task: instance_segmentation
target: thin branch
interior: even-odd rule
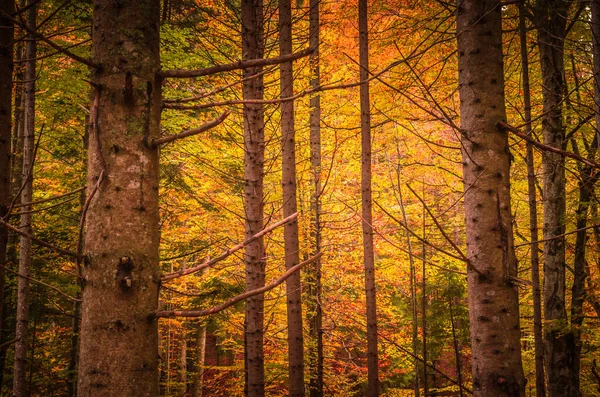
[[[226,111],[218,117],[208,122],[197,128],[188,130],[176,135],[167,136],[157,139],[153,139],[151,143],[152,147],[157,147],[163,144],[195,135],[199,134],[208,130],[220,124],[230,115],[230,111]]]
[[[89,206],[99,187],[103,180],[104,175],[104,171],[101,171],[98,177],[98,179],[83,205],[80,217],[78,233],[77,244],[77,252],[78,256],[76,264],[80,283],[82,283],[81,285],[83,288],[83,273],[81,263],[84,257],[83,252],[83,238],[85,223],[86,216]]]
[[[37,213],[47,211],[51,209],[59,207],[69,202],[73,201],[77,197],[70,197],[55,204],[33,210],[23,211],[15,213],[10,214],[11,217],[19,216],[27,214]]]
[[[160,76],[164,78],[188,78],[199,77],[230,71],[249,68],[273,65],[291,61],[305,57],[311,54],[315,50],[312,48],[308,48],[299,52],[288,55],[272,58],[242,60],[228,64],[217,65],[205,68],[189,70],[166,70],[159,72]]]
[[[543,144],[532,138],[527,135],[516,128],[506,123],[506,122],[501,121],[497,123],[498,129],[502,130],[509,131],[540,149],[544,151],[548,151],[568,157],[581,162],[591,167],[596,168],[600,168],[600,164],[589,160],[583,157],[567,151],[563,150],[547,145]]]
[[[223,260],[232,254],[248,245],[252,242],[265,235],[288,222],[290,222],[297,218],[298,213],[294,213],[288,217],[264,229],[243,242],[233,247],[228,249],[220,255],[213,259],[194,267],[182,269],[179,271],[167,274],[161,277],[161,281],[163,282],[197,272],[205,268],[211,267],[218,262]]]
[[[14,344],[20,340],[20,338],[18,338],[10,341],[8,341],[4,343],[0,344],[0,349],[4,349],[8,347],[9,346]]]
[[[10,230],[20,235],[30,238],[34,242],[39,245],[52,250],[64,256],[78,259],[80,257],[77,253],[61,248],[22,231],[19,228],[15,227],[0,217],[0,224]]]
[[[45,203],[51,201],[58,199],[75,194],[87,188],[84,186],[69,192],[60,195],[54,196],[48,198],[35,201],[27,203],[15,204],[13,207],[15,208],[29,206]]]
[[[55,43],[36,31],[36,30],[31,28],[26,24],[14,18],[7,13],[3,11],[2,12],[5,18],[17,25],[34,37],[46,43],[51,47],[69,57],[94,69],[98,69],[101,67],[90,60],[77,55]]]
[[[24,278],[34,283],[36,283],[44,286],[53,290],[63,296],[71,300],[76,301],[81,301],[81,300],[73,297],[65,293],[56,287],[36,279],[32,278],[33,277],[23,275],[1,264],[0,263],[0,267],[9,272],[18,276],[19,277]]]
[[[169,311],[158,311],[155,313],[155,317],[163,318],[170,317],[198,317],[211,315],[222,311],[236,303],[254,296],[262,294],[274,288],[282,283],[293,274],[301,268],[317,260],[323,255],[321,251],[314,256],[292,267],[283,274],[282,276],[271,283],[260,288],[252,290],[236,296],[219,305],[209,309],[201,310],[183,310],[179,311],[175,310]]]

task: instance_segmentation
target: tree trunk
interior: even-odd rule
[[[368,82],[369,72],[367,4],[367,0],[359,0],[359,46],[360,68],[360,81],[365,83],[360,86],[361,132],[361,165],[362,218],[363,250],[364,254],[365,286],[367,319],[368,369],[368,397],[375,397],[379,395],[378,363],[378,348],[376,300],[376,291],[374,257],[373,240],[371,179],[372,179],[371,164],[371,141],[370,108],[369,86]]]
[[[289,376],[289,396],[294,397],[304,397],[304,369],[303,358],[304,354],[302,316],[300,272],[296,272],[286,280],[286,293],[287,301]],[[290,216],[297,212],[296,182],[295,130],[294,121],[294,101],[283,101],[281,105],[281,133],[282,167],[283,205],[284,218]],[[292,25],[291,0],[279,0],[279,33],[280,56],[292,54]],[[299,250],[298,221],[296,219],[284,225],[284,244],[286,269],[290,269],[299,263]],[[291,61],[280,64],[280,83],[281,99],[294,96],[293,83],[293,66]]]
[[[202,397],[203,393],[203,383],[204,371],[205,359],[206,339],[206,335],[207,329],[206,325],[200,325],[198,329],[196,337],[196,350],[197,354],[196,361],[196,369],[197,367],[196,376],[192,388],[192,397]]]
[[[422,296],[422,332],[423,336],[422,351],[422,355],[424,364],[423,369],[423,379],[424,395],[425,397],[429,396],[428,367],[427,362],[428,364],[427,335],[427,284],[426,269],[427,247],[425,241],[427,241],[426,230],[426,209],[423,204],[422,213],[422,276],[421,290]],[[425,201],[425,185],[423,180],[422,183],[422,197]]]
[[[264,176],[264,110],[262,104],[244,104],[244,174],[245,184],[244,193],[246,238],[249,238],[261,230],[264,222],[263,180]],[[264,352],[263,348],[264,296],[260,294],[246,300],[245,319],[245,352],[246,382],[245,387],[247,396],[252,397],[264,396]],[[263,0],[241,0],[242,24],[242,51],[244,59],[258,59],[263,58],[264,49]],[[264,240],[260,238],[247,245],[245,250],[246,276],[246,291],[262,287],[265,283],[265,253]],[[264,92],[262,76],[244,81],[242,89],[244,100],[262,100]],[[244,69],[243,77],[247,77],[262,72],[262,67]]]
[[[498,130],[497,123],[506,119],[505,113],[502,43],[501,8],[499,0],[458,0],[457,18],[461,128],[466,229],[468,286],[472,350],[473,392],[476,397],[524,396],[526,382],[521,363],[518,289],[513,283],[517,264],[514,250],[510,204],[510,158],[507,133]]]
[[[159,28],[160,5],[158,0],[140,0],[133,2],[108,2],[96,0],[94,4],[93,27],[93,61],[102,67],[93,73],[92,82],[94,87],[90,112],[91,124],[88,151],[88,196],[97,185],[98,191],[91,199],[86,219],[84,282],[82,313],[78,390],[80,396],[119,395],[157,396],[159,392],[158,381],[158,321],[151,316],[157,308],[159,267],[159,214],[158,210],[159,152],[148,143],[159,136],[161,100],[161,83],[156,76],[159,69]]]
[[[544,226],[543,230],[544,246],[544,316],[547,323],[545,330],[545,362],[548,381],[548,393],[549,397],[568,396],[579,396],[579,391],[575,384],[575,375],[573,371],[569,350],[573,335],[570,331],[566,313],[565,254],[565,218],[566,212],[564,156],[546,151],[543,156],[544,208]],[[536,4],[536,18],[542,77],[543,109],[542,127],[545,144],[560,149],[564,147],[565,132],[562,111],[565,88],[564,75],[564,41],[566,34],[567,17],[570,1],[556,0],[538,0]]]
[[[457,375],[457,381],[459,388],[459,395],[462,397],[463,395],[463,387],[462,372],[461,357],[460,348],[456,333],[456,327],[454,319],[452,303],[452,297],[450,297],[448,301],[449,305],[449,311],[453,341],[453,344],[455,356],[455,360]]]
[[[30,296],[30,286],[29,279],[32,256],[32,242],[29,237],[21,236],[19,254],[19,274],[25,277],[18,277],[16,325],[15,337],[17,341],[15,345],[15,356],[13,386],[13,396],[18,397],[27,396],[26,370]],[[36,41],[30,36],[26,45],[25,57],[27,61],[25,74],[24,123],[23,155],[21,203],[28,203],[32,201],[33,189],[33,177],[35,136],[35,96],[36,64],[35,60],[37,51]],[[25,212],[20,219],[20,230],[30,235],[32,231],[32,214],[27,212],[33,208],[29,205],[20,208]],[[31,7],[27,12],[27,24],[34,30],[36,25],[37,8],[35,0],[27,2]]]
[[[537,203],[536,194],[534,161],[533,154],[533,145],[527,141],[526,146],[526,157],[528,177],[528,195],[531,248],[531,280],[533,284],[533,303],[534,317],[533,322],[535,351],[536,385],[536,393],[537,397],[546,397],[544,369],[544,346],[542,326],[541,297],[540,288],[539,265],[539,256]],[[526,127],[526,133],[532,137],[531,114],[531,107],[529,77],[529,68],[524,5],[519,5],[519,21],[520,45],[522,68],[524,111]]]
[[[12,14],[15,7],[14,0],[0,0],[0,217],[5,217],[11,202],[11,148],[12,126],[12,93],[13,63],[13,47],[14,31],[12,22],[3,17],[4,13]],[[4,327],[3,320],[5,316],[4,310],[5,282],[5,270],[0,267],[0,344],[4,342]],[[7,261],[8,230],[0,226],[0,264],[4,266]],[[3,363],[0,368],[3,368]]]
[[[308,295],[307,304],[307,321],[309,325],[310,342],[308,346],[309,370],[309,389],[310,397],[323,397],[323,364],[324,358],[323,354],[322,307],[321,259],[317,259],[313,264],[309,265],[306,272],[307,276]],[[320,93],[317,93],[310,98],[310,141],[311,163],[310,234],[311,254],[316,255],[321,249],[322,234],[321,225],[321,133],[320,125],[321,111]],[[310,85],[312,89],[317,89],[320,85],[319,46],[320,38],[319,13],[320,0],[310,0],[309,23],[309,35],[310,45],[314,50],[310,57],[311,73]]]

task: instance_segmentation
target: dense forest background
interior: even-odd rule
[[[460,115],[461,101],[457,39],[457,5],[438,0],[374,0],[362,3],[368,29],[359,54],[359,6],[355,0],[297,0],[291,3],[291,36],[283,40],[281,1],[163,0],[156,14],[160,29],[160,82],[162,89],[159,136],[181,137],[151,144],[160,148],[157,223],[146,226],[160,232],[160,269],[151,270],[160,286],[157,307],[146,314],[158,325],[158,354],[160,396],[216,396],[261,395],[248,390],[247,310],[244,293],[253,289],[248,282],[248,244],[230,249],[285,218],[297,224],[296,249],[290,248],[289,226],[269,229],[262,240],[264,274],[255,286],[268,285],[263,309],[264,396],[305,395],[290,392],[289,294],[302,301],[300,331],[300,367],[307,396],[499,395],[564,396],[552,384],[571,383],[581,396],[600,396],[600,376],[596,361],[600,351],[600,222],[594,186],[598,179],[598,52],[595,35],[598,2],[557,0],[481,2],[481,8],[501,12],[501,40],[505,113],[504,128],[495,132],[507,139],[510,162],[510,208],[512,232],[507,244],[514,247],[516,270],[507,282],[518,295],[520,334],[521,367],[527,382],[522,390],[482,393],[472,373],[474,334],[470,335],[467,271],[474,272],[467,248],[466,211],[463,169],[469,156]],[[115,232],[113,218],[123,218],[118,227],[135,229],[140,221],[123,212],[100,216],[93,210],[105,180],[121,170],[118,162],[90,168],[98,150],[117,154],[126,144],[96,144],[96,114],[120,101],[107,95],[111,70],[96,64],[116,33],[137,38],[134,46],[102,55],[133,66],[127,54],[142,52],[152,34],[127,24],[137,17],[131,1],[114,0],[127,18],[118,21],[94,16],[109,2],[72,0],[0,1],[0,74],[4,74],[0,123],[8,133],[0,143],[9,149],[10,168],[4,168],[0,213],[6,241],[1,270],[0,386],[2,395],[77,395],[82,305],[87,313],[84,290],[94,283],[86,276],[88,247],[102,246],[85,232],[109,225],[99,234]],[[264,115],[262,190],[258,229],[250,227],[248,130],[259,114]],[[132,259],[118,251],[119,261],[103,275],[126,297],[97,302],[107,314],[123,299],[134,300],[137,277],[128,266]],[[372,235],[376,301],[376,334],[368,335],[365,284],[365,234]],[[564,172],[562,213],[556,212],[560,231],[549,235],[549,180]],[[138,354],[136,345],[113,347],[98,337],[96,356],[86,358],[85,368],[92,368],[99,354],[116,363]],[[372,221],[365,221],[365,159],[371,166]],[[368,336],[376,337],[377,386],[369,376]],[[560,359],[549,346],[562,339],[580,360]],[[255,58],[275,60],[256,67],[209,68]],[[253,21],[263,30],[253,48],[246,9],[261,15]],[[124,232],[123,244],[142,250],[147,235]],[[115,322],[107,332],[146,335],[134,325]],[[291,115],[296,144],[286,147],[285,114]],[[546,311],[563,288],[562,316]],[[548,264],[557,247],[548,243],[559,241],[565,258]],[[307,263],[284,282],[280,277],[301,260]],[[296,196],[285,192],[292,165]],[[553,122],[561,142],[549,140],[546,131]],[[121,124],[138,129],[135,116],[123,116]],[[556,375],[551,369],[569,366],[575,375]],[[285,284],[299,273],[300,289]],[[122,167],[124,190],[132,168]],[[100,121],[105,132],[113,128],[108,117]],[[182,272],[203,264],[204,268],[180,278]],[[365,86],[370,119],[365,121]],[[286,64],[293,83],[285,86]],[[293,64],[277,58],[295,54]],[[116,197],[101,205],[120,206]],[[365,130],[371,147],[365,157]],[[147,0],[143,7],[158,7],[158,2]],[[548,78],[548,61],[557,69]],[[133,68],[133,98],[138,89]],[[151,211],[141,203],[136,213]],[[558,274],[554,285],[543,283]],[[155,112],[150,105],[139,114]],[[298,258],[289,265],[290,251]]]

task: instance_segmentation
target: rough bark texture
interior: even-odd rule
[[[264,175],[264,110],[262,104],[244,104],[244,177],[245,183],[244,194],[246,239],[261,231],[264,221],[263,181]],[[260,294],[247,299],[245,311],[245,338],[246,394],[251,397],[264,396],[264,352],[263,348],[264,296]],[[262,0],[241,0],[242,22],[242,47],[243,59],[263,59],[264,45],[263,7]],[[246,276],[246,291],[262,288],[265,283],[265,254],[264,241],[261,237],[248,245],[245,250]],[[264,92],[262,76],[243,82],[243,100],[262,100]],[[244,69],[243,77],[260,73],[263,68],[256,67]]]
[[[467,254],[469,259],[468,270],[468,285],[472,354],[473,392],[476,397],[524,396],[526,380],[523,373],[520,349],[520,337],[518,291],[511,279],[516,276],[516,260],[514,251],[510,202],[510,157],[507,133],[498,130],[496,124],[505,119],[501,21],[501,8],[498,0],[458,0],[457,16],[461,127]]]
[[[323,378],[324,374],[323,367],[324,358],[323,354],[322,305],[321,259],[318,259],[306,269],[308,290],[307,309],[307,321],[309,325],[310,342],[308,343],[309,377],[309,391],[310,397],[323,397]],[[311,255],[316,255],[321,249],[322,234],[321,225],[321,130],[320,126],[321,112],[321,94],[317,93],[310,98],[310,140],[311,166],[310,233]],[[320,37],[319,14],[319,8],[320,0],[310,0],[309,25],[309,33],[310,47],[315,49],[310,58],[311,76],[310,84],[312,89],[317,89],[320,85],[319,46]]]
[[[362,204],[362,227],[364,260],[367,321],[368,390],[367,397],[375,397],[379,395],[378,363],[378,349],[375,272],[373,241],[371,175],[371,138],[369,85],[367,81],[369,76],[367,0],[359,0],[359,46],[360,68],[360,81],[365,83],[360,86],[361,132],[361,182]]]
[[[294,397],[304,397],[304,354],[302,316],[300,272],[296,272],[286,280],[287,315],[288,325],[289,396]],[[282,166],[283,208],[284,217],[290,216],[297,212],[295,137],[294,114],[294,101],[283,101],[281,105],[281,132]],[[280,56],[292,54],[292,25],[291,0],[279,0],[279,34]],[[284,244],[286,269],[289,270],[300,262],[299,251],[298,222],[296,218],[284,225]],[[293,65],[291,61],[280,64],[280,84],[281,98],[288,98],[294,96],[293,81]]]
[[[27,395],[26,371],[27,367],[27,353],[30,295],[30,284],[29,280],[32,257],[32,242],[29,237],[21,236],[19,252],[19,274],[26,277],[18,277],[17,286],[17,306],[15,340],[15,356],[13,386],[13,395],[18,397]],[[26,62],[24,96],[24,124],[22,180],[23,188],[21,192],[21,202],[28,203],[32,201],[33,189],[33,177],[35,134],[35,91],[37,42],[33,39],[29,39],[26,45],[25,58],[29,60]],[[32,235],[32,223],[33,217],[31,213],[26,213],[21,216],[20,223],[20,229],[26,233]],[[27,12],[27,24],[35,29],[37,12],[37,6],[33,5]],[[21,208],[23,212],[31,211],[32,206],[25,206]],[[36,3],[34,0],[28,2],[28,6]]]
[[[558,237],[565,233],[565,179],[564,156],[546,151],[543,156],[544,212],[544,226],[543,230],[544,246],[544,316],[547,323],[544,333],[546,374],[548,378],[548,393],[549,397],[568,396],[578,396],[579,392],[575,384],[575,376],[569,350],[573,336],[570,331],[566,312],[565,289],[565,237]],[[563,150],[565,133],[562,110],[562,103],[565,91],[564,72],[564,41],[566,34],[567,17],[570,1],[560,0],[537,0],[536,5],[536,19],[542,76],[543,109],[542,130],[545,144]]]
[[[196,377],[194,380],[192,387],[192,397],[202,397],[203,393],[203,386],[204,370],[205,360],[206,342],[207,328],[204,324],[198,326],[196,337],[196,353],[197,355],[195,363],[196,369]]]
[[[0,0],[0,217],[4,217],[10,204],[11,180],[11,165],[12,107],[13,50],[13,43],[14,30],[11,22],[2,17],[4,12],[11,14],[14,10],[14,0]],[[0,343],[4,342],[2,330],[3,326],[4,310],[5,270],[0,267]],[[0,226],[0,264],[5,265],[7,257],[8,230]]]
[[[530,251],[531,253],[531,280],[533,284],[533,309],[534,313],[533,326],[534,330],[536,381],[536,397],[546,397],[544,362],[544,345],[542,325],[541,290],[540,286],[539,267],[538,223],[534,160],[532,143],[526,142],[526,158],[528,177],[528,193],[530,238],[532,242]],[[520,4],[519,13],[520,51],[521,51],[524,109],[524,113],[526,125],[526,133],[532,137],[531,114],[531,107],[529,77],[527,38],[524,6]]]
[[[151,316],[158,304],[159,257],[159,215],[158,211],[159,153],[147,143],[159,136],[161,85],[156,76],[159,69],[159,0],[140,0],[133,2],[109,2],[98,0],[94,2],[93,29],[93,60],[102,67],[93,74],[92,81],[94,85],[90,115],[91,122],[88,152],[88,193],[99,183],[97,193],[91,199],[86,221],[85,252],[87,259],[83,270],[84,284],[82,312],[78,394],[82,396],[131,395],[140,396],[158,396],[158,337],[157,320]]]

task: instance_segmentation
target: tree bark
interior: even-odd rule
[[[378,361],[378,349],[375,270],[373,240],[372,213],[372,201],[371,182],[372,178],[371,163],[371,137],[370,114],[370,100],[368,80],[369,76],[368,33],[368,17],[367,0],[359,0],[359,47],[360,69],[360,81],[365,84],[360,85],[361,133],[361,181],[362,203],[362,228],[364,261],[367,322],[368,391],[366,396],[373,397],[379,396]]]
[[[264,175],[264,110],[262,104],[244,104],[244,177],[245,183],[244,194],[246,238],[249,238],[262,230],[264,221],[263,181]],[[247,397],[264,397],[264,352],[263,348],[264,326],[264,296],[260,294],[247,299],[245,311],[245,357],[246,379],[245,390]],[[263,0],[241,0],[242,38],[243,60],[263,58],[264,52]],[[244,258],[246,266],[246,291],[262,288],[265,284],[265,254],[264,239],[261,237],[246,246]],[[242,86],[244,100],[262,100],[264,95],[263,78],[261,77],[245,80]],[[263,67],[244,68],[243,78],[261,73]]]
[[[304,354],[302,316],[300,272],[296,272],[286,280],[287,314],[288,325],[289,393],[290,397],[304,397]],[[296,152],[294,117],[294,100],[281,102],[281,132],[283,207],[284,217],[288,217],[297,212],[296,177]],[[292,23],[291,0],[279,0],[279,34],[280,56],[292,54]],[[286,269],[289,270],[300,262],[299,251],[298,222],[296,218],[284,225],[284,244]],[[280,64],[280,95],[282,99],[292,97],[294,93],[293,84],[293,63],[289,61]]]
[[[26,368],[27,364],[28,332],[30,296],[30,284],[29,280],[32,257],[32,240],[28,237],[21,235],[19,253],[19,274],[26,277],[18,277],[17,286],[17,306],[15,340],[16,338],[13,386],[13,396],[18,397],[27,396]],[[37,43],[33,37],[29,37],[26,46],[25,57],[28,61],[26,63],[24,97],[24,126],[22,180],[23,188],[21,192],[21,202],[28,203],[32,201],[33,189],[33,178],[35,135],[35,92]],[[20,230],[30,235],[32,234],[32,225],[33,217],[31,213],[24,213],[20,219]],[[31,8],[27,11],[27,24],[34,30],[36,25],[37,7],[34,0],[27,2]],[[23,212],[31,211],[31,205],[22,207]]]
[[[203,393],[203,386],[204,370],[205,360],[206,338],[207,329],[206,325],[200,325],[198,328],[196,338],[196,349],[197,355],[195,364],[197,369],[196,373],[196,377],[192,386],[192,397],[202,397]]]
[[[506,119],[503,70],[501,8],[499,0],[459,0],[457,4],[457,29],[459,74],[461,130],[466,228],[468,286],[472,351],[473,392],[476,397],[524,396],[526,383],[521,363],[518,289],[513,283],[517,264],[514,250],[510,201],[510,157],[507,132],[497,129],[497,123]]]
[[[324,357],[323,353],[322,306],[321,259],[317,259],[314,264],[309,266],[306,272],[307,276],[308,295],[307,304],[307,321],[309,325],[310,342],[308,346],[309,370],[309,389],[310,397],[323,397],[323,380],[324,372],[323,367]],[[321,112],[320,93],[315,93],[310,99],[310,141],[311,163],[310,233],[311,257],[320,252],[322,243],[321,212],[321,130],[320,126]],[[309,23],[309,33],[310,47],[314,49],[310,59],[311,73],[310,85],[312,89],[317,90],[320,84],[319,46],[320,42],[319,10],[320,0],[310,0]]]
[[[547,323],[544,333],[546,374],[548,378],[548,396],[579,396],[569,350],[573,336],[570,331],[566,312],[565,253],[565,220],[566,212],[564,156],[546,151],[543,156],[544,208],[544,226],[543,230],[544,246],[544,316]],[[564,44],[569,6],[571,2],[562,0],[537,0],[536,5],[536,19],[542,76],[543,112],[542,125],[544,144],[560,149],[564,148],[565,131],[562,110],[565,89],[564,72]]]
[[[158,396],[158,321],[152,316],[158,304],[159,256],[159,214],[158,210],[159,152],[148,143],[159,136],[161,97],[161,81],[156,77],[160,67],[159,52],[159,27],[160,5],[159,0],[141,0],[133,2],[108,2],[96,0],[94,4],[92,49],[94,62],[103,66],[92,75],[93,92],[90,113],[91,124],[88,151],[88,195],[97,184],[96,194],[91,199],[86,219],[84,280],[78,386],[80,396],[121,395]]]
[[[6,216],[11,197],[11,148],[12,126],[12,101],[13,53],[14,30],[12,22],[3,17],[3,13],[12,13],[15,7],[14,0],[0,0],[0,217]],[[5,270],[0,267],[0,343],[4,342],[3,330],[5,285]],[[0,264],[5,265],[7,258],[8,230],[0,226]]]
[[[533,151],[532,143],[526,142],[526,158],[528,177],[528,193],[530,238],[532,243],[530,248],[531,254],[531,280],[533,284],[533,305],[534,317],[533,321],[535,350],[536,386],[536,397],[546,397],[546,392],[544,370],[544,346],[542,324],[541,296],[539,270],[539,248],[537,204],[535,178],[535,173]],[[522,68],[524,112],[526,127],[526,133],[532,137],[531,114],[531,107],[529,77],[529,67],[524,5],[519,5],[519,23],[520,45]]]

